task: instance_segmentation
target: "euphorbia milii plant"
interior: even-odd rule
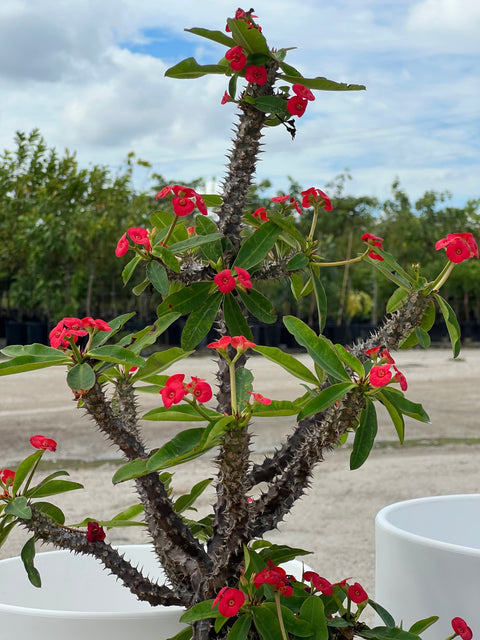
[[[251,211],[248,198],[265,128],[279,126],[295,137],[297,120],[315,108],[315,92],[332,90],[348,104],[348,93],[364,89],[363,85],[339,83],[323,77],[307,77],[285,60],[290,49],[270,47],[253,11],[238,10],[218,31],[192,27],[190,33],[212,41],[219,49],[219,63],[202,65],[190,57],[165,72],[169,78],[195,79],[212,74],[226,79],[216,101],[237,110],[237,122],[220,194],[200,194],[185,185],[165,185],[153,200],[149,228],[133,226],[111,238],[111,249],[124,264],[123,281],[127,286],[133,274],[140,275],[135,294],[152,287],[161,298],[154,323],[130,334],[124,325],[135,314],[128,312],[114,319],[62,318],[50,332],[50,346],[36,344],[5,347],[1,376],[52,366],[62,366],[76,402],[119,451],[125,463],[114,473],[114,484],[134,483],[139,505],[116,516],[93,512],[83,523],[65,526],[67,515],[43,497],[81,488],[78,483],[39,471],[41,458],[55,450],[58,444],[47,435],[32,434],[33,451],[14,469],[0,469],[0,543],[17,525],[32,533],[24,556],[28,578],[39,588],[42,580],[34,565],[34,545],[45,542],[99,559],[137,598],[156,605],[182,605],[187,626],[181,637],[280,640],[291,638],[414,638],[435,620],[431,617],[406,631],[351,578],[334,583],[320,575],[322,558],[313,559],[319,572],[309,570],[295,581],[280,564],[306,552],[265,541],[310,485],[313,471],[326,452],[352,436],[351,468],[356,469],[367,460],[377,429],[376,407],[385,405],[403,442],[405,415],[427,422],[425,409],[404,396],[409,384],[391,354],[398,348],[429,344],[428,332],[438,311],[445,319],[456,357],[461,342],[454,312],[438,292],[452,271],[466,259],[478,258],[478,248],[472,234],[455,229],[431,251],[445,249],[445,268],[430,282],[414,269],[399,264],[379,237],[365,232],[362,252],[327,264],[319,250],[320,214],[335,216],[334,204],[321,181],[302,192],[300,204],[290,193],[273,197],[270,205]],[[322,282],[326,269],[365,262],[395,285],[383,324],[366,339],[347,346],[333,343],[323,333],[329,305]],[[300,298],[311,295],[317,310],[315,327],[293,315],[282,318],[287,330],[310,357],[310,367],[280,348],[255,343],[251,321],[273,323],[278,319],[264,283],[279,279]],[[161,586],[123,559],[108,542],[108,529],[142,517],[168,581]],[[183,500],[172,499],[170,468],[208,453],[214,453],[212,472],[216,494],[208,517],[186,518],[181,503],[191,506],[210,483],[210,478],[195,485]],[[158,394],[158,407],[148,412],[147,419],[196,423],[153,451],[145,445],[136,398],[144,386]],[[298,399],[266,398],[249,368],[250,355],[266,358],[301,382],[302,392]],[[292,431],[273,453],[258,464],[251,459],[250,442],[263,417],[291,416]],[[217,335],[207,346],[217,363],[217,386],[214,390],[194,365],[185,360],[183,373],[168,371],[173,364],[190,356],[213,329]],[[155,351],[157,339],[179,318],[185,318],[180,347]],[[384,623],[372,631],[360,618],[365,607],[372,606]],[[471,632],[464,620],[454,618],[453,633],[468,640]],[[308,216],[309,232],[299,231],[298,216]]]

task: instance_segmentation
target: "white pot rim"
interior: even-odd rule
[[[421,508],[424,504],[458,502],[480,502],[480,494],[473,493],[471,494],[449,494],[423,497],[406,500],[391,504],[381,509],[377,514],[375,520],[376,527],[384,530],[393,535],[416,544],[460,554],[480,557],[480,548],[456,544],[439,540],[435,538],[414,533],[403,527],[392,523],[391,516],[398,512],[407,509],[412,509]]]

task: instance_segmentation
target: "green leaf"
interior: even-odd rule
[[[27,476],[36,465],[41,457],[43,456],[44,450],[38,450],[23,460],[19,465],[15,473],[14,481],[12,487],[12,495],[15,496]]]
[[[396,408],[400,412],[416,420],[426,423],[430,423],[430,418],[420,403],[415,403],[405,398],[402,392],[396,389],[390,388],[383,388],[382,393]]]
[[[52,480],[28,492],[29,497],[33,497],[37,498],[55,495],[83,488],[82,484],[76,482],[64,480]]]
[[[310,270],[313,287],[317,308],[318,315],[319,329],[320,333],[322,332],[326,322],[327,314],[327,300],[324,288],[320,279],[314,269],[313,266]]]
[[[200,448],[200,442],[205,428],[193,428],[182,431],[156,451],[149,459],[147,463],[147,470],[151,472],[175,466],[185,461],[194,459],[202,454],[211,447],[204,448]]]
[[[298,415],[298,420],[301,420],[307,417],[321,412],[328,408],[344,397],[348,392],[356,386],[356,384],[352,382],[351,383],[343,382],[329,386],[320,393],[320,394],[316,396],[305,405]]]
[[[217,233],[217,227],[214,221],[207,217],[203,216],[197,216],[195,220],[195,229],[197,234],[205,237]],[[206,258],[214,263],[216,263],[222,255],[222,245],[220,240],[215,240],[217,241],[207,243],[202,245],[201,249]]]
[[[331,342],[322,336],[317,336],[314,331],[299,319],[293,316],[285,316],[284,323],[287,329],[295,338],[300,345],[306,348],[312,359],[334,379],[346,381],[350,382],[350,377],[344,367]]]
[[[171,251],[167,248],[157,243],[152,249],[152,255],[159,258],[170,269],[176,273],[180,273],[180,265],[177,259]]]
[[[251,236],[244,241],[233,265],[238,266],[248,270],[249,268],[253,267],[263,260],[274,245],[277,239],[280,234],[281,230],[275,223],[269,221],[260,226]]]
[[[22,496],[18,496],[6,504],[4,511],[5,514],[10,514],[22,519],[29,520],[32,515],[31,507],[27,503],[26,497]]]
[[[313,637],[313,630],[310,622],[300,617],[295,616],[292,610],[281,604],[281,612],[282,618],[286,632],[293,635],[294,637],[309,638]],[[276,606],[275,602],[267,602],[264,606],[268,608],[277,616]]]
[[[438,294],[434,294],[434,297],[438,304],[443,315],[450,338],[454,358],[458,357],[460,350],[460,328],[457,321],[455,313],[449,304]]]
[[[264,405],[260,403],[256,403],[254,407],[253,414],[257,417],[271,417],[295,415],[298,413],[299,407],[296,403],[289,401],[278,401],[272,400],[271,404],[267,405]]]
[[[367,459],[373,446],[377,431],[377,419],[375,407],[373,403],[369,398],[365,398],[366,405],[361,414],[360,419],[360,423],[356,430],[353,446],[350,458],[350,470],[358,469]]]
[[[312,89],[328,91],[350,91],[365,90],[365,86],[363,85],[340,83],[329,80],[325,77],[307,78],[296,75],[288,75],[280,74],[279,79],[284,80],[292,84],[300,83],[309,88]]]
[[[267,324],[270,324],[276,321],[277,317],[273,306],[269,299],[255,289],[251,289],[246,291],[239,289],[238,292],[242,300],[249,312],[259,320]]]
[[[211,421],[209,425],[205,429],[204,433],[200,441],[200,447],[203,448],[218,444],[221,437],[227,430],[230,425],[234,422],[234,417],[226,415]]]
[[[297,273],[292,273],[290,276],[290,283],[292,292],[294,296],[297,301],[302,297],[302,293],[304,285],[303,280],[301,275]]]
[[[186,31],[226,46],[232,48],[235,44],[234,40],[221,31],[204,29],[205,28],[191,28],[184,31]]]
[[[229,293],[224,296],[223,307],[225,323],[232,336],[243,336],[253,342],[253,336],[247,322],[237,301],[233,294]]]
[[[181,346],[186,351],[194,349],[198,344],[208,333],[214,322],[223,297],[220,292],[216,292],[208,297],[199,308],[193,311],[187,320],[181,336]]]
[[[144,512],[144,508],[142,504],[135,504],[122,511],[111,519],[115,522],[116,520],[123,521],[131,520]]]
[[[58,351],[57,359],[46,359],[45,357],[39,358],[40,357],[26,355],[16,357],[4,362],[0,362],[0,376],[4,375],[8,375],[30,371],[44,368],[61,364],[66,364],[72,361]]]
[[[362,379],[365,375],[365,371],[363,365],[359,359],[349,352],[346,348],[339,344],[335,344],[334,347],[338,355],[343,362]]]
[[[11,521],[13,522],[8,522],[7,518],[3,518],[0,528],[0,549],[6,541],[11,531],[15,526],[17,524],[16,520]]]
[[[217,610],[212,609],[213,599],[201,602],[195,605],[191,608],[186,611],[180,618],[180,622],[189,623],[209,618],[215,618],[219,615]]]
[[[137,255],[127,263],[123,269],[122,274],[123,283],[126,285],[132,277],[135,270],[138,265],[143,259],[142,257]]]
[[[403,444],[404,440],[405,425],[402,413],[397,409],[395,405],[391,403],[385,395],[380,391],[375,394],[375,397],[384,405],[388,412],[391,418],[397,433],[400,443]]]
[[[96,376],[94,371],[90,365],[86,363],[77,364],[70,368],[67,374],[67,383],[70,388],[75,391],[87,391],[95,385],[96,380]]]
[[[267,113],[278,115],[284,117],[288,115],[287,104],[286,99],[279,96],[258,96],[255,100],[255,107],[261,111]]]
[[[427,349],[430,345],[431,342],[429,334],[424,330],[420,327],[415,327],[415,334],[418,340],[418,341],[422,348]]]
[[[295,83],[299,83],[299,79],[303,79],[301,73],[296,69],[292,66],[288,64],[283,61],[280,61],[280,68],[284,71],[286,75],[295,77],[296,78]]]
[[[435,320],[436,314],[434,301],[430,300],[423,316],[419,325],[420,328],[427,332],[431,329]],[[404,338],[400,343],[399,347],[402,349],[406,349],[410,348],[414,346],[418,343],[418,338],[415,330],[412,330],[409,335]]]
[[[170,68],[165,72],[165,76],[167,77],[179,79],[193,79],[201,77],[208,74],[218,74],[225,75],[229,68],[223,65],[199,65],[195,58],[189,57]]]
[[[205,300],[208,295],[211,288],[211,283],[207,282],[198,282],[193,284],[167,296],[157,309],[157,315],[161,316],[167,313],[174,312],[184,315],[199,307]]]
[[[403,288],[399,287],[393,293],[390,297],[387,303],[386,310],[387,313],[392,313],[401,307],[406,298],[409,292]]]
[[[300,548],[293,548],[287,545],[268,544],[268,546],[260,550],[258,554],[263,560],[266,565],[269,559],[270,559],[274,565],[279,565],[294,559],[300,556],[310,555],[312,552],[304,550]]]
[[[149,411],[142,416],[144,420],[169,421],[204,421],[205,419],[194,407],[188,404],[181,404],[179,405],[174,405],[169,408],[161,407],[156,408]],[[222,415],[204,406],[201,410],[208,415],[210,419],[216,419]]]
[[[168,368],[173,364],[189,356],[193,352],[189,351],[185,351],[178,347],[173,347],[164,351],[156,352],[149,356],[145,363],[145,365],[135,376],[135,380],[142,380],[151,376],[156,375]]]
[[[300,617],[309,622],[313,631],[312,640],[328,640],[329,636],[323,603],[320,597],[314,596],[310,596],[303,603],[300,610]]]
[[[195,484],[189,493],[181,496],[175,501],[174,508],[177,513],[182,513],[193,505],[197,499],[205,490],[212,482],[212,478],[208,478]]]
[[[38,571],[34,565],[35,551],[35,538],[31,537],[25,544],[21,552],[21,558],[28,576],[29,580],[34,587],[41,588],[41,580],[40,575]]]
[[[149,285],[151,281],[147,278],[132,288],[132,293],[136,296],[140,296],[146,289]]]
[[[194,249],[200,246],[209,244],[217,241],[223,237],[222,233],[217,232],[215,233],[211,233],[207,235],[196,235],[183,241],[176,243],[169,246],[170,251],[174,253],[181,253],[185,251],[190,249]]]
[[[147,459],[137,459],[127,463],[119,468],[114,474],[112,480],[113,484],[117,484],[122,482],[146,475],[148,473],[147,466]]]
[[[369,639],[376,640],[418,640],[418,635],[411,633],[399,628],[381,627],[375,627],[371,629],[365,629],[357,632],[358,636]]]
[[[187,625],[180,631],[174,636],[169,638],[168,640],[191,640],[193,633],[193,628],[191,625]]]
[[[40,512],[57,523],[61,525],[65,524],[65,516],[63,512],[60,508],[55,505],[48,502],[40,501],[34,503],[35,510]]]
[[[105,332],[101,331],[97,333],[93,336],[91,344],[91,348],[95,348],[102,345],[109,340],[115,335],[123,328],[127,321],[136,315],[134,311],[129,313],[123,314],[107,322],[112,329],[113,330]]]
[[[261,53],[270,56],[269,49],[265,38],[261,32],[256,28],[250,27],[248,23],[242,20],[231,19],[227,19],[227,23],[231,31],[234,42],[239,45],[247,52],[251,54]]]
[[[207,207],[215,208],[221,206],[223,202],[223,198],[217,194],[201,194]],[[200,218],[200,216],[196,216],[196,226],[200,219],[207,219],[204,217]]]
[[[251,397],[246,391],[252,391],[253,375],[249,369],[243,368],[238,368],[235,370],[236,390],[236,396],[238,411],[242,411],[245,406],[249,401]]]
[[[127,349],[113,345],[106,345],[90,350],[86,355],[89,357],[97,359],[101,361],[115,363],[124,365],[128,367],[131,366],[143,367],[145,363],[144,359]]]
[[[147,265],[146,270],[147,277],[156,290],[164,296],[168,294],[169,290],[169,282],[167,274],[165,269],[159,262],[151,260]]]
[[[409,632],[415,635],[419,635],[425,631],[428,628],[438,621],[439,616],[432,616],[427,618],[420,620],[416,622],[410,627]]]
[[[304,268],[308,265],[309,261],[307,256],[303,253],[299,253],[294,256],[287,262],[286,267],[286,271],[292,271],[299,270]]]
[[[269,360],[276,363],[289,373],[299,379],[311,384],[318,385],[318,381],[315,375],[302,363],[289,353],[284,352],[280,349],[276,347],[257,346],[252,350],[261,354]]]
[[[305,238],[303,237],[293,223],[293,218],[285,218],[283,213],[281,216],[278,212],[274,211],[269,211],[268,216],[270,221],[280,227],[285,234],[298,243],[299,247],[306,248]]]
[[[231,628],[228,636],[228,640],[246,640],[250,630],[252,621],[252,617],[251,613],[245,613],[237,619]]]
[[[391,615],[387,610],[377,603],[370,599],[369,598],[368,603],[374,610],[379,616],[385,624],[386,626],[391,627],[395,627],[395,623],[394,619]]]
[[[59,350],[42,344],[34,343],[35,344],[21,345],[12,345],[4,347],[0,352],[8,357],[14,357],[27,355],[28,356],[34,356],[35,358],[49,360],[58,360],[61,354]]]
[[[268,607],[264,605],[257,606],[252,609],[253,618],[255,626],[262,640],[282,640],[282,636],[277,615]]]

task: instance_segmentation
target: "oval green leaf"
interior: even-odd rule
[[[321,412],[330,407],[346,395],[346,393],[356,386],[356,384],[351,382],[349,383],[344,382],[332,385],[323,390],[319,395],[315,397],[307,403],[298,415],[299,420]]]
[[[238,266],[247,269],[251,268],[261,262],[272,248],[280,234],[281,230],[275,223],[269,221],[260,226],[251,236],[244,241],[235,261],[234,266]]]
[[[96,376],[94,371],[90,365],[86,363],[76,365],[70,369],[67,374],[67,383],[70,388],[75,391],[87,391],[95,385],[96,380]]]

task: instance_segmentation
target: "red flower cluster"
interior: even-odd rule
[[[290,596],[294,593],[285,570],[281,567],[275,566],[269,559],[267,567],[255,575],[254,580],[254,585],[258,590],[264,583],[268,584],[280,592],[281,595],[286,596]]]
[[[252,214],[253,217],[257,217],[266,222],[268,219],[267,213],[265,207],[260,207],[262,208],[259,208],[255,211]]]
[[[3,484],[7,486],[13,483],[15,476],[15,472],[9,469],[2,469],[4,470],[0,470],[0,479]]]
[[[459,617],[452,618],[451,624],[454,632],[464,640],[471,640],[473,636],[473,632],[467,624],[463,619]]]
[[[208,344],[206,348],[212,348],[227,353],[228,347],[231,346],[239,352],[242,352],[249,348],[254,348],[256,344],[248,340],[243,336],[224,336],[217,341]]]
[[[369,379],[370,384],[375,387],[380,387],[385,386],[390,382],[398,382],[402,390],[406,392],[408,385],[405,377],[395,365],[395,361],[394,360],[386,348],[382,350],[380,346],[378,346],[367,350],[366,349],[365,354],[372,358],[375,364],[370,370]],[[393,366],[394,374],[390,371],[392,365]]]
[[[89,332],[94,333],[98,331],[110,331],[111,327],[104,321],[100,319],[94,319],[91,317],[86,317],[82,319],[73,318],[63,318],[51,331],[49,335],[50,344],[54,348],[68,348],[69,345],[68,338],[73,337],[74,341],[77,342],[78,337],[86,336]]]
[[[55,440],[45,437],[41,435],[31,436],[30,441],[31,445],[36,449],[47,450],[54,452],[56,451],[57,443]]]
[[[374,247],[378,247],[383,250],[383,238],[378,237],[370,233],[365,233],[360,239],[365,242],[370,246]],[[373,248],[368,254],[371,259],[375,260],[384,261],[383,257],[377,254]]]
[[[219,613],[226,617],[232,617],[236,615],[245,601],[245,594],[240,590],[235,588],[223,587],[213,601],[212,607],[213,609],[218,602]]]
[[[223,294],[230,293],[237,286],[245,291],[252,288],[252,284],[250,279],[250,275],[247,270],[239,267],[234,267],[237,277],[233,277],[231,269],[225,269],[218,273],[214,278],[214,282]]]
[[[322,200],[324,205],[323,207],[325,211],[332,211],[333,207],[331,202],[328,196],[324,192],[319,189],[313,187],[301,192],[301,194],[303,197],[302,201],[302,205],[304,208],[308,208],[314,205],[317,201]]]
[[[333,595],[333,585],[326,579],[322,577],[317,573],[312,571],[308,571],[303,573],[303,579],[311,583],[315,589],[321,592],[326,595]]]
[[[180,217],[186,216],[193,212],[196,207],[202,215],[207,215],[208,213],[203,197],[193,189],[180,185],[166,185],[156,196],[156,200],[169,196],[172,198],[172,204],[175,214]]]
[[[87,522],[87,530],[86,537],[88,541],[92,543],[98,541],[103,541],[106,536],[104,529],[96,522]]]
[[[295,208],[298,213],[302,215],[302,211],[298,203],[294,197],[288,194],[283,196],[275,196],[271,198],[272,202],[279,203],[285,203],[288,201],[289,205],[285,205],[285,209]]]
[[[251,18],[256,18],[257,16],[252,14],[250,10],[247,14],[247,12],[240,8],[239,7],[236,11],[234,19],[237,20],[242,20],[248,24],[250,28],[256,27],[261,32],[261,27],[252,23]],[[230,28],[229,28],[228,23],[225,28],[226,32],[231,32]]]
[[[301,117],[305,112],[308,102],[315,100],[315,97],[309,89],[303,85],[299,84],[294,84],[292,88],[295,95],[290,98],[287,102],[287,110],[291,115]]]
[[[126,233],[124,233],[118,242],[115,250],[115,254],[118,258],[124,256],[129,250],[130,246],[128,237],[136,244],[145,245],[146,251],[151,251],[151,245],[147,229],[140,227],[130,227]]]
[[[176,374],[167,378],[166,385],[160,392],[165,408],[169,408],[174,404],[179,404],[187,394],[191,393],[197,402],[203,403],[207,402],[211,399],[213,394],[210,385],[203,379],[196,377],[191,377],[190,383],[184,383],[185,374]]]
[[[446,249],[446,254],[449,260],[454,263],[460,263],[472,257],[479,257],[479,252],[477,244],[471,233],[455,233],[451,234],[448,234],[447,237],[440,240],[436,243],[435,248],[437,250],[444,248]]]

